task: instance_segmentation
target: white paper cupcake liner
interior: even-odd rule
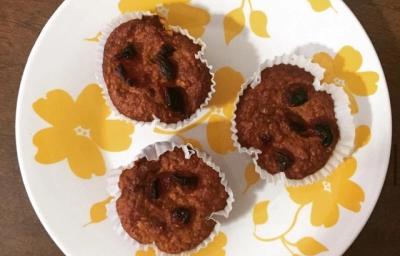
[[[351,114],[349,98],[343,89],[334,85],[326,84],[321,85],[320,81],[324,78],[324,69],[303,56],[299,55],[284,55],[267,61],[261,65],[251,78],[246,81],[242,86],[235,103],[234,114],[231,127],[233,143],[240,153],[246,153],[251,156],[256,167],[256,171],[261,178],[273,183],[283,183],[288,186],[300,186],[314,183],[323,179],[329,175],[347,156],[351,155],[354,147],[355,127],[353,116]],[[330,158],[325,165],[325,166],[313,174],[306,177],[300,180],[288,179],[283,172],[275,174],[271,174],[257,164],[258,157],[261,152],[259,149],[242,147],[238,141],[236,122],[235,123],[236,115],[237,105],[246,88],[250,87],[255,88],[261,81],[261,71],[265,69],[280,64],[287,64],[297,66],[312,74],[315,78],[313,85],[316,91],[325,91],[333,97],[335,115],[340,133],[340,137],[334,150]]]
[[[104,48],[111,33],[120,25],[134,19],[141,19],[145,16],[151,16],[158,15],[147,11],[145,12],[134,12],[121,15],[117,17],[101,31],[102,35],[97,52],[96,67],[96,71],[95,75],[98,82],[103,87],[103,96],[106,102],[110,107],[116,116],[116,117],[129,120],[136,125],[142,126],[146,124],[155,125],[163,129],[172,129],[170,130],[180,129],[186,126],[193,121],[200,117],[201,113],[211,100],[212,96],[215,92],[216,83],[214,77],[215,75],[212,71],[213,67],[208,62],[205,57],[206,44],[202,39],[191,36],[187,30],[177,26],[166,25],[166,28],[183,35],[189,38],[193,43],[201,46],[201,50],[194,57],[206,65],[209,70],[211,77],[211,84],[209,93],[204,101],[196,111],[188,118],[176,123],[166,123],[161,121],[160,119],[153,115],[153,121],[148,122],[138,121],[121,114],[113,103],[109,95],[103,74],[103,62]],[[169,11],[164,7],[159,6],[158,9],[160,13],[159,17],[164,17]]]
[[[220,230],[220,223],[212,217],[219,216],[228,217],[231,210],[234,199],[232,190],[228,187],[225,175],[216,164],[212,161],[211,157],[204,153],[199,151],[189,144],[183,145],[178,145],[172,142],[158,142],[148,146],[141,151],[130,164],[118,168],[111,171],[107,180],[107,189],[109,193],[113,198],[107,206],[108,217],[117,233],[128,243],[130,243],[137,250],[145,250],[152,248],[157,252],[156,255],[161,256],[186,256],[196,252],[207,246],[213,240]],[[193,155],[195,155],[204,161],[209,166],[218,173],[221,180],[221,184],[225,187],[225,191],[228,193],[228,197],[226,207],[222,210],[214,213],[209,217],[217,222],[212,233],[200,244],[195,248],[189,251],[177,254],[169,254],[159,250],[154,243],[146,245],[142,244],[130,237],[128,233],[122,227],[116,208],[116,201],[122,195],[118,184],[120,175],[123,171],[134,167],[135,161],[144,157],[148,160],[157,160],[164,153],[168,151],[172,151],[176,148],[179,148],[183,150],[186,159],[189,159]]]

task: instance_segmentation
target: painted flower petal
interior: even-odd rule
[[[106,209],[107,204],[109,204],[113,197],[109,197],[99,202],[97,202],[91,206],[90,211],[90,222],[83,226],[85,227],[91,224],[99,223],[103,221],[108,217],[107,214],[107,207]]]
[[[349,181],[343,183],[338,194],[337,202],[342,206],[345,208],[354,212],[359,212],[361,209],[361,202],[364,202],[365,197],[364,192],[360,186],[354,182],[349,180]]]
[[[321,226],[330,227],[336,224],[339,218],[339,211],[338,206],[336,202],[330,192],[320,191],[316,199],[313,201],[311,213],[311,224],[315,226]]]
[[[76,114],[75,109],[74,102],[70,95],[66,92],[62,90],[52,90],[47,93],[46,98],[40,99],[33,103],[33,108],[36,113],[43,119],[52,125],[58,127],[67,129],[68,128],[72,129],[76,126],[77,122]]]
[[[368,125],[361,125],[356,128],[355,143],[355,147],[354,151],[356,151],[364,146],[368,144],[371,138],[371,131]]]
[[[339,187],[342,183],[347,181],[349,178],[353,176],[356,170],[357,166],[357,160],[353,157],[349,157],[335,169],[332,173],[327,179],[327,181],[332,183],[335,187]]]
[[[260,225],[265,224],[268,220],[268,209],[269,201],[261,201],[254,206],[253,211],[253,223],[256,225]]]
[[[323,82],[328,83],[333,83],[335,77],[336,77],[335,73],[334,66],[333,58],[328,54],[324,52],[322,52],[315,54],[313,57],[313,62],[318,64],[323,68],[325,69],[324,78]]]
[[[369,96],[374,94],[377,90],[377,84],[379,79],[379,75],[375,72],[361,72],[356,74],[358,75],[358,76],[361,81],[361,85],[359,86],[354,86],[351,83],[349,89],[355,94],[361,96]]]
[[[93,129],[102,125],[105,119],[110,115],[111,111],[107,105],[106,106],[105,100],[102,94],[102,90],[99,85],[95,84],[88,84],[83,90],[78,97],[76,104],[76,108],[78,117],[80,121],[79,124],[87,129]]]
[[[149,248],[145,251],[146,250],[140,250],[136,252],[135,256],[156,256],[156,253],[154,249],[153,248]]]
[[[191,1],[189,0],[161,0],[162,4],[167,5],[178,3],[188,3]]]
[[[50,164],[58,162],[64,160],[67,156],[67,150],[70,140],[71,136],[73,136],[73,132],[55,127],[52,127],[41,130],[34,135],[33,139],[33,143],[38,149],[38,150],[35,156],[36,161],[43,164]]]
[[[191,35],[195,37],[199,37],[203,35],[206,26],[210,21],[210,14],[204,9],[192,6],[188,4],[182,3],[174,3],[172,4],[167,4],[168,12],[167,22],[171,25],[175,25],[180,26],[188,30]]]
[[[119,120],[103,120],[103,122],[98,126],[91,128],[91,138],[96,142],[98,146],[107,151],[116,152],[126,150],[130,147],[132,140],[130,136],[134,131],[134,126],[127,122]]]
[[[260,37],[264,37],[265,38],[270,37],[270,36],[267,30],[268,18],[266,14],[263,11],[255,10],[250,13],[250,27],[253,33]]]
[[[346,72],[355,72],[359,70],[361,66],[363,61],[362,56],[359,51],[350,46],[344,46],[339,52],[336,56],[334,60],[335,70],[339,71],[340,70]]]
[[[312,7],[315,12],[322,12],[332,7],[330,0],[308,0],[310,3]]]
[[[258,173],[256,172],[254,163],[251,163],[246,166],[244,175],[245,177],[246,183],[246,187],[244,191],[245,192],[252,186],[257,183],[260,179],[260,177]]]
[[[229,104],[225,104],[225,106],[223,108],[223,113],[227,119],[232,120],[234,113],[235,104],[233,103],[227,103]]]
[[[191,255],[194,256],[225,256],[225,251],[224,247],[226,246],[227,242],[227,237],[223,232],[219,232],[214,238],[208,245],[199,251]]]
[[[136,11],[151,11],[155,10],[156,6],[160,3],[160,0],[144,0],[146,1],[140,0],[120,0],[119,5],[119,9],[121,13],[124,13]]]
[[[349,91],[348,87],[343,87],[343,88],[349,99],[351,114],[354,115],[358,113],[359,111],[358,103],[357,102],[354,96],[350,90]]]
[[[359,95],[366,91],[365,85],[364,84],[361,78],[357,73],[349,72],[345,72],[340,74],[340,78],[344,80],[345,82],[345,86],[347,87],[348,91],[352,93],[353,94]]]
[[[225,117],[220,115],[215,114],[211,116],[207,125],[207,138],[209,145],[212,149],[214,151],[219,154],[225,154],[236,151],[231,138],[230,128],[231,126],[230,120],[226,119]]]
[[[295,244],[298,249],[304,254],[308,256],[316,255],[328,250],[325,246],[313,238],[311,237],[305,237],[301,239]]]
[[[287,187],[287,191],[289,192],[289,195],[293,201],[299,204],[304,205],[309,203],[313,201],[315,197],[317,197],[323,189],[322,184],[323,183],[319,182],[314,184],[304,186],[294,187]]]
[[[227,45],[232,41],[234,37],[238,36],[241,33],[245,26],[245,15],[243,9],[244,8],[237,8],[228,13],[224,18],[223,25],[224,23],[224,27],[225,41]]]
[[[210,106],[221,108],[224,108],[227,104],[232,105],[235,101],[242,84],[244,83],[244,79],[241,73],[235,70],[230,67],[222,67],[216,71],[215,75],[216,87],[216,92],[213,96],[210,102]]]
[[[70,167],[74,174],[79,177],[85,179],[91,178],[93,174],[97,176],[101,176],[105,174],[105,165],[104,160],[100,151],[96,145],[93,141],[85,137],[81,136],[71,136],[71,143],[67,153],[68,161]]]

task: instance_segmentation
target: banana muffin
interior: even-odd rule
[[[105,44],[102,65],[103,75],[111,100],[118,111],[122,114],[136,121],[150,122],[157,118],[162,122],[169,124],[185,120],[195,113],[205,102],[212,89],[212,76],[206,63],[198,57],[202,50],[202,45],[195,42],[186,35],[172,30],[165,25],[163,19],[156,15],[150,16],[143,15],[141,19],[133,19],[120,25],[112,31]]]
[[[281,64],[264,69],[261,73],[261,81],[253,89],[250,85],[245,89],[237,105],[235,122],[237,131],[238,142],[242,147],[259,149],[257,164],[272,175],[283,171],[288,179],[299,180],[313,174],[322,168],[329,160],[340,136],[334,109],[334,102],[332,96],[323,91],[316,91],[313,85],[315,77],[310,73],[299,67],[287,64]]]
[[[149,244],[153,243],[162,251],[169,253],[180,253],[194,249],[210,236],[217,222],[210,218],[215,213],[225,209],[229,195],[226,191],[225,186],[221,184],[221,179],[218,172],[205,163],[201,158],[194,154],[187,159],[182,149],[177,147],[173,150],[165,152],[156,160],[152,161],[142,158],[136,161],[131,169],[124,170],[121,175],[118,184],[122,195],[117,199],[116,208],[123,228],[132,238],[142,244]]]

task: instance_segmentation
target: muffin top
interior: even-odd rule
[[[155,243],[160,250],[169,253],[179,253],[193,249],[209,236],[213,230],[216,223],[210,218],[213,213],[224,209],[227,204],[228,194],[221,182],[219,173],[206,164],[202,159],[195,155],[186,160],[183,150],[176,147],[173,151],[168,151],[162,154],[157,161],[149,161],[143,157],[136,161],[133,168],[125,170],[120,176],[119,187],[122,192],[116,203],[117,211],[124,229],[131,237],[143,244]]]
[[[201,45],[195,43],[186,36],[165,28],[163,21],[159,16],[143,16],[142,19],[135,19],[122,24],[111,33],[105,45],[103,60],[103,74],[111,100],[120,113],[137,121],[151,122],[156,117],[165,123],[176,123],[190,117],[205,101],[211,89],[212,83],[212,77],[206,64],[194,56],[201,51]]]
[[[238,142],[244,147],[248,148],[252,147],[262,151],[258,156],[258,165],[272,174],[284,172],[288,179],[301,179],[315,173],[325,165],[331,156],[340,135],[334,110],[334,102],[330,95],[322,91],[316,91],[313,85],[314,76],[303,69],[296,66],[282,64],[264,69],[261,73],[261,81],[255,88],[247,87],[240,98],[236,112],[236,123]]]

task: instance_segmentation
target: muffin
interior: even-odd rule
[[[158,120],[166,124],[174,124],[189,119],[199,109],[205,105],[212,94],[214,85],[213,76],[209,67],[203,57],[204,44],[199,40],[195,40],[184,31],[178,28],[165,26],[163,18],[155,15],[137,13],[130,16],[124,16],[115,23],[111,33],[104,38],[104,46],[101,45],[102,53],[102,76],[112,103],[118,112],[131,119],[141,122],[150,122]]]
[[[257,81],[245,87],[238,100],[236,107],[234,121],[235,143],[252,154],[258,168],[272,176],[279,174],[284,174],[285,178],[291,180],[301,180],[315,174],[325,167],[331,159],[339,141],[345,145],[344,154],[338,152],[342,159],[344,155],[349,154],[353,142],[348,135],[351,130],[351,123],[345,130],[345,143],[341,139],[341,134],[335,109],[337,104],[331,94],[323,90],[314,74],[297,65],[291,64],[278,63],[267,67],[261,71]],[[343,107],[346,119],[352,120],[347,103]],[[348,99],[343,92],[335,92],[335,97],[339,94],[342,99]],[[333,88],[326,86],[330,90],[343,91],[339,88]]]
[[[158,157],[152,160],[145,156],[141,156],[134,162],[132,167],[123,170],[118,183],[120,194],[116,201],[116,210],[123,228],[129,236],[141,244],[154,244],[160,251],[168,253],[175,254],[194,250],[208,241],[211,235],[216,233],[216,221],[211,218],[216,214],[227,216],[230,210],[232,201],[230,190],[226,187],[226,183],[218,168],[199,154],[189,146],[172,146],[168,144],[155,144],[157,149],[164,147]]]

